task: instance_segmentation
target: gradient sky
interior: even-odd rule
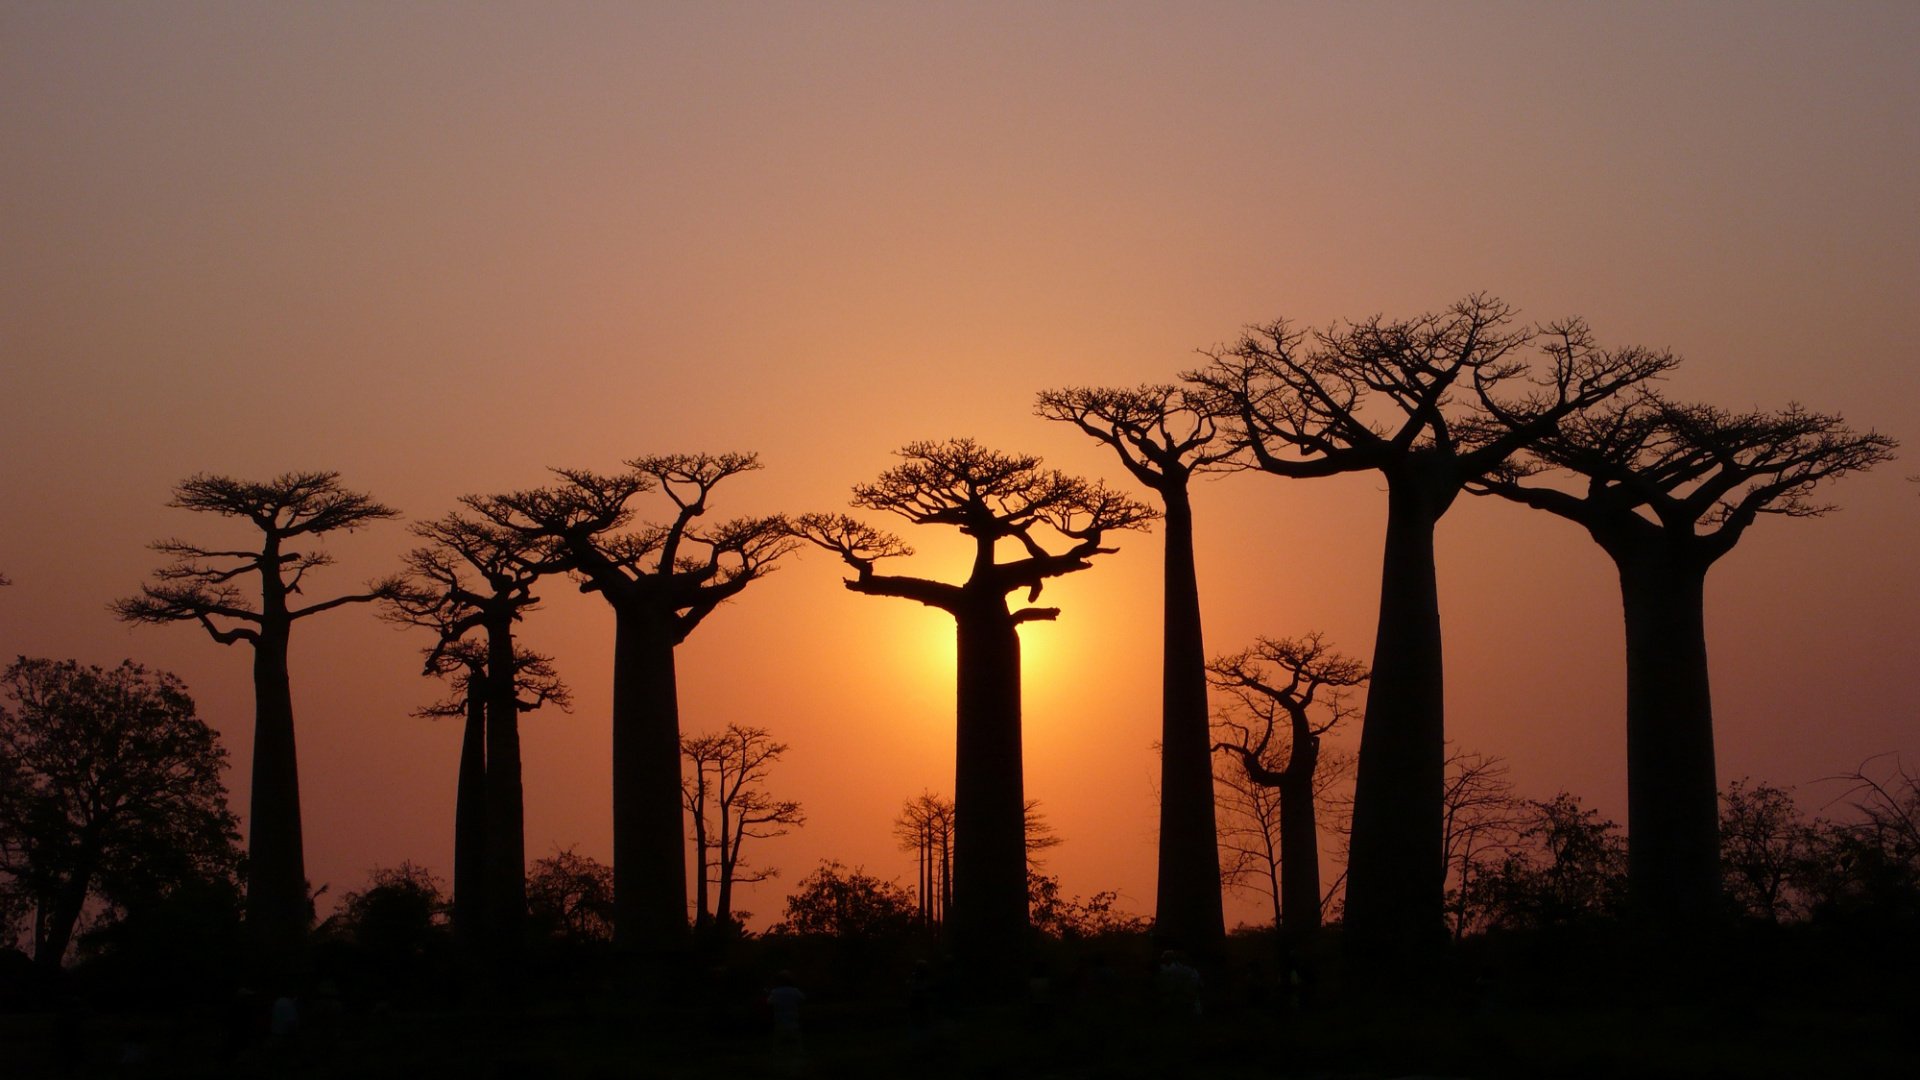
[[[0,653],[140,661],[180,673],[240,764],[250,755],[248,657],[189,627],[125,628],[105,611],[158,565],[149,540],[246,536],[163,504],[183,476],[328,469],[419,519],[443,514],[460,494],[540,484],[548,465],[613,469],[623,457],[681,450],[759,450],[768,469],[721,489],[720,514],[835,509],[906,441],[966,435],[1123,483],[1102,447],[1029,413],[1043,387],[1164,381],[1251,321],[1411,315],[1486,289],[1540,320],[1584,314],[1603,343],[1671,347],[1688,359],[1669,390],[1735,410],[1800,402],[1907,441],[1907,459],[1832,488],[1844,511],[1817,521],[1764,520],[1708,580],[1721,775],[1796,784],[1811,809],[1837,792],[1810,783],[1886,750],[1920,763],[1920,490],[1920,379],[1911,327],[1920,306],[1920,9],[1910,4],[330,4],[324,5],[3,3],[0,7],[0,491]],[[807,805],[808,828],[750,854],[799,876],[823,856],[911,879],[888,825],[907,796],[952,788],[952,631],[936,611],[843,591],[834,559],[803,555],[712,617],[680,651],[684,727],[766,726],[793,746],[774,789]],[[1463,747],[1504,756],[1527,794],[1569,789],[1623,818],[1624,694],[1617,586],[1605,557],[1576,527],[1508,505],[1463,499],[1439,528],[1450,734]],[[1121,553],[1047,590],[1062,620],[1027,627],[1027,785],[1066,841],[1049,859],[1070,893],[1115,887],[1133,911],[1152,908],[1159,537],[1126,535]],[[404,857],[449,871],[458,727],[408,716],[441,689],[418,675],[420,638],[348,609],[301,624],[292,653],[310,876],[338,894]],[[1316,629],[1363,658],[1371,649],[1384,499],[1376,477],[1294,482],[1254,474],[1203,485],[1196,503],[1209,650]],[[524,722],[529,853],[609,853],[608,698],[612,621],[601,602],[555,580],[523,639],[555,657],[579,704]],[[333,590],[391,570],[410,537],[391,523],[334,542]],[[898,569],[942,573],[942,538],[902,529],[927,555]],[[741,901],[764,920],[779,913],[779,881]]]

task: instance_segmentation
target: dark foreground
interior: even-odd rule
[[[1615,941],[1510,941],[1452,955],[1420,975],[1363,979],[1333,951],[1282,954],[1268,941],[1239,941],[1237,954],[1209,966],[1198,1003],[1167,981],[1148,942],[1133,938],[1054,948],[1021,989],[981,1001],[950,991],[938,966],[898,955],[852,954],[831,943],[744,944],[723,964],[689,968],[669,985],[619,990],[588,967],[531,974],[516,1005],[480,1004],[469,980],[420,981],[424,971],[342,971],[302,993],[299,1031],[269,1034],[267,1000],[250,994],[219,1003],[126,1002],[0,1014],[0,1076],[13,1077],[580,1077],[1063,1077],[1911,1077],[1920,1063],[1909,1034],[1920,1029],[1920,999],[1905,948],[1882,952],[1800,934],[1631,955]],[[807,991],[799,1036],[777,1032],[763,993],[782,972]]]

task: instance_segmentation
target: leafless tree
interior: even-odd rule
[[[720,733],[682,738],[682,754],[692,771],[682,778],[683,799],[690,816],[696,848],[696,920],[723,931],[735,926],[732,902],[735,884],[753,884],[777,876],[777,868],[754,866],[742,857],[745,840],[776,838],[804,824],[806,815],[797,801],[773,799],[760,785],[788,748],[763,728],[730,724]],[[710,906],[708,885],[715,886],[714,901]]]
[[[713,610],[771,571],[795,544],[781,516],[741,517],[709,527],[701,525],[714,489],[730,478],[761,468],[755,454],[689,454],[634,458],[625,472],[609,475],[574,469],[554,470],[561,482],[549,487],[494,496],[471,496],[462,502],[484,518],[531,541],[551,544],[550,555],[579,580],[582,591],[599,594],[614,610],[613,775],[616,946],[624,952],[661,952],[682,949],[687,936],[684,806],[681,798],[680,735],[674,650]],[[637,523],[632,500],[646,493],[659,493],[672,507],[664,523]]]
[[[1446,892],[1449,928],[1456,941],[1484,925],[1488,904],[1485,882],[1519,846],[1522,832],[1535,821],[1533,806],[1514,794],[1506,761],[1496,756],[1453,750],[1446,757],[1446,785],[1443,793],[1442,878]]]
[[[1643,919],[1671,925],[1707,919],[1719,908],[1718,804],[1704,616],[1704,583],[1707,572],[1761,516],[1812,517],[1833,509],[1812,497],[1823,482],[1888,461],[1896,442],[1884,435],[1850,430],[1838,416],[1810,412],[1794,405],[1777,412],[1729,413],[1709,406],[1672,403],[1649,391],[1605,409],[1562,417],[1529,455],[1473,479],[1472,488],[1561,516],[1582,526],[1615,562],[1621,583],[1626,628],[1629,875],[1632,904]],[[1574,473],[1581,488],[1568,491],[1556,472]]]
[[[1311,930],[1319,925],[1322,897],[1319,869],[1319,831],[1316,819],[1316,786],[1321,737],[1351,715],[1345,692],[1367,681],[1365,666],[1334,651],[1317,632],[1296,639],[1260,638],[1252,648],[1213,659],[1206,668],[1211,685],[1231,696],[1239,708],[1225,712],[1214,725],[1221,738],[1212,748],[1236,756],[1247,781],[1278,790],[1281,834],[1281,892],[1278,925],[1290,931]]]
[[[1517,325],[1514,309],[1497,299],[1475,294],[1444,311],[1392,322],[1379,316],[1306,334],[1283,320],[1251,328],[1234,346],[1211,351],[1212,364],[1186,378],[1231,404],[1230,434],[1258,468],[1277,475],[1304,479],[1358,471],[1379,472],[1386,482],[1388,508],[1378,628],[1362,728],[1346,917],[1349,934],[1381,955],[1397,955],[1436,936],[1445,904],[1437,880],[1412,868],[1438,864],[1444,751],[1443,663],[1433,542],[1435,527],[1465,485],[1490,473],[1562,420],[1663,372],[1673,364],[1671,355],[1640,349],[1601,350],[1578,319],[1532,328]]]
[[[951,894],[951,875],[953,828],[953,800],[924,791],[921,796],[907,800],[894,824],[894,833],[903,850],[915,851],[918,888],[919,918],[923,924],[937,925],[943,921]]]
[[[1040,393],[1035,410],[1043,418],[1070,423],[1113,450],[1131,474],[1160,497],[1164,514],[1163,642],[1160,816],[1155,933],[1165,940],[1210,953],[1224,940],[1216,827],[1203,635],[1195,565],[1190,482],[1196,474],[1236,467],[1233,443],[1218,436],[1218,398],[1188,387],[1145,385],[1133,389],[1071,388]]]
[[[177,484],[170,507],[244,520],[260,533],[256,547],[216,548],[169,538],[152,547],[172,559],[137,596],[116,601],[111,608],[121,619],[136,623],[196,622],[219,644],[252,646],[256,717],[251,775],[246,917],[253,939],[269,963],[284,963],[303,938],[313,916],[304,867],[296,746],[287,658],[290,632],[295,622],[347,605],[372,602],[392,596],[402,587],[396,578],[372,582],[362,591],[301,605],[308,573],[334,562],[326,552],[305,545],[331,532],[350,531],[399,514],[368,495],[343,489],[335,472],[294,472],[261,483],[202,473]],[[238,582],[257,578],[258,600],[245,596]]]
[[[1093,557],[1114,551],[1102,542],[1113,531],[1145,527],[1154,511],[1104,486],[1042,468],[1037,457],[999,453],[963,439],[909,444],[900,453],[902,463],[854,490],[854,506],[897,514],[913,523],[953,526],[974,542],[975,554],[967,581],[957,584],[874,571],[877,560],[911,554],[898,538],[845,515],[809,514],[795,521],[797,534],[839,555],[855,575],[844,583],[853,592],[913,600],[948,613],[957,625],[956,846],[951,924],[959,952],[978,974],[990,980],[1011,978],[1018,970],[1028,931],[1021,729],[1019,625],[1058,618],[1058,608],[1009,607],[1008,594],[1023,590],[1030,605],[1051,578],[1089,568]],[[996,552],[1003,541],[1019,548],[1020,556],[1002,563]],[[1049,534],[1065,543],[1056,551],[1044,545]]]

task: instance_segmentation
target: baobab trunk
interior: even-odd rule
[[[1205,954],[1219,949],[1224,937],[1204,645],[1193,545],[1192,516],[1188,495],[1182,487],[1171,485],[1163,493],[1165,509],[1162,772],[1155,937]]]
[[[297,761],[287,660],[288,639],[285,626],[263,625],[254,647],[253,675],[256,709],[250,800],[246,923],[255,946],[269,967],[279,967],[300,946],[312,915],[304,867]]]
[[[1390,472],[1380,613],[1359,755],[1347,885],[1346,922],[1355,944],[1377,952],[1423,946],[1442,937],[1443,882],[1429,869],[1443,865],[1441,806],[1444,778],[1444,696],[1441,636],[1434,557],[1434,529],[1454,492],[1435,498],[1433,484]]]
[[[1316,812],[1313,783],[1317,754],[1309,742],[1311,735],[1303,736],[1296,728],[1292,753],[1287,770],[1281,775],[1281,856],[1282,872],[1278,924],[1288,932],[1312,931],[1320,926],[1321,892]]]
[[[1025,841],[1025,815],[1021,723],[1019,642],[1015,627],[1003,609],[961,614],[958,623],[954,881],[950,919],[957,953],[980,980],[998,983],[1018,976],[1029,926]]]
[[[485,720],[486,716],[485,675],[469,669],[466,713],[456,797],[453,886],[453,920],[456,937],[469,947],[479,941],[486,917],[486,779]]]
[[[1627,680],[1629,897],[1638,917],[1656,924],[1683,926],[1711,916],[1717,905],[1720,891],[1717,785],[1703,607],[1705,569],[1674,553],[1642,553],[1619,558],[1626,632]]]
[[[518,951],[524,931],[527,908],[525,877],[524,805],[520,738],[518,726],[518,685],[510,617],[488,620],[487,735],[487,834],[486,853],[489,936],[502,957]]]
[[[687,939],[685,847],[674,643],[669,619],[641,610],[617,610],[613,702],[613,832],[615,891],[615,944],[622,952],[665,953],[684,949]]]

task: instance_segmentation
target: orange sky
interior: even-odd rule
[[[1488,289],[1539,319],[1585,314],[1604,343],[1671,347],[1689,359],[1670,389],[1734,409],[1798,401],[1907,440],[1920,439],[1920,376],[1909,327],[1919,305],[1920,13],[1909,5],[1183,5],[163,5],[8,4],[0,14],[0,568],[0,654],[138,660],[181,673],[239,763],[250,753],[247,658],[186,627],[126,629],[104,610],[156,566],[150,539],[242,537],[162,504],[185,475],[328,469],[421,519],[445,512],[458,494],[536,484],[549,464],[611,469],[625,456],[681,450],[758,449],[769,468],[722,491],[721,513],[835,509],[905,441],[963,435],[1123,482],[1099,446],[1028,414],[1043,387],[1164,380],[1253,320],[1413,314]],[[951,787],[951,647],[938,612],[842,591],[833,559],[811,552],[715,614],[680,651],[685,726],[765,725],[793,745],[776,790],[807,804],[809,827],[756,853],[796,877],[823,856],[911,878],[887,826],[904,798]],[[1835,487],[1845,512],[1820,521],[1764,521],[1708,580],[1721,772],[1801,785],[1889,749],[1919,760],[1919,498],[1906,461]],[[1450,731],[1462,746],[1507,757],[1529,793],[1568,788],[1621,817],[1624,689],[1612,568],[1578,529],[1510,506],[1464,501],[1439,530]],[[1049,859],[1071,893],[1116,887],[1134,911],[1152,907],[1159,538],[1128,535],[1119,554],[1048,590],[1063,619],[1028,628],[1028,785],[1066,841]],[[293,655],[310,875],[341,892],[404,857],[448,870],[457,728],[408,717],[440,689],[417,675],[419,639],[348,610],[302,624]],[[1209,649],[1318,628],[1363,657],[1371,647],[1383,498],[1370,476],[1307,483],[1244,475],[1205,485],[1196,502]],[[555,581],[524,638],[556,656],[579,706],[525,723],[529,851],[608,851],[607,708],[612,622],[599,602]],[[337,542],[331,588],[390,570],[409,537],[391,523]],[[780,882],[743,904],[776,915]]]

